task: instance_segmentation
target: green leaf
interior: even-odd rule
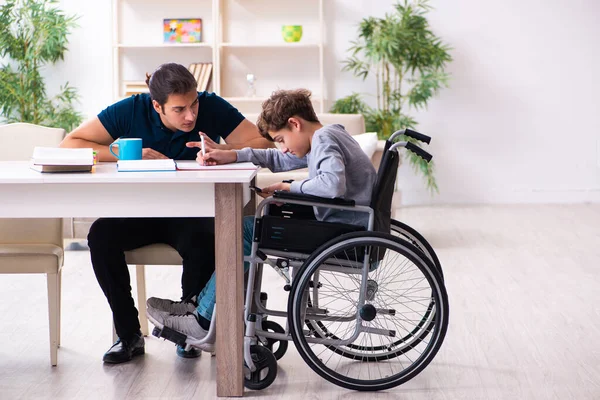
[[[421,75],[416,79],[411,81],[414,85],[411,90],[407,93],[408,103],[416,109],[422,108],[426,108],[428,100],[436,94],[437,94],[442,87],[447,86],[449,77],[448,74],[441,72],[429,72]]]
[[[7,58],[7,63],[0,67],[0,115],[9,122],[27,122],[49,126],[58,126],[70,131],[82,121],[82,115],[73,109],[73,103],[77,102],[77,91],[66,84],[57,96],[51,100],[47,98],[45,83],[40,73],[40,68],[47,64],[52,64],[64,59],[64,55],[67,50],[68,36],[71,30],[76,27],[76,16],[67,16],[55,5],[60,3],[56,0],[7,0],[0,8],[0,56]]]
[[[452,61],[451,47],[434,34],[429,25],[427,14],[432,8],[428,0],[404,0],[394,5],[393,11],[381,18],[373,17],[365,18],[359,23],[357,39],[351,42],[350,55],[343,63],[343,70],[350,71],[357,77],[364,79],[370,74],[372,69],[378,71],[377,95],[379,108],[373,109],[358,106],[356,94],[338,100],[331,110],[350,110],[364,114],[368,131],[377,131],[380,138],[385,139],[396,130],[408,127],[414,128],[418,123],[406,113],[406,109],[426,109],[429,100],[448,84],[450,77],[444,70],[447,64]],[[407,158],[416,171],[424,176],[426,185],[432,193],[438,190],[433,174],[434,166],[426,163],[419,157],[408,155]]]
[[[343,98],[339,99],[334,103],[329,112],[333,113],[344,114],[362,114],[364,115],[370,112],[369,107],[361,100],[360,94],[356,93],[352,93],[352,94]]]

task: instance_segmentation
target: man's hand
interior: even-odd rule
[[[142,153],[142,159],[168,159],[168,157],[159,152],[156,151],[150,148],[143,148]]]
[[[276,190],[283,191],[288,191],[288,193],[291,189],[291,184],[289,183],[284,182],[281,182],[262,188],[262,193],[266,194],[267,195],[262,197],[267,197],[273,194]]]
[[[209,151],[203,156],[199,151],[196,159],[200,165],[209,165],[207,166],[233,163],[237,161],[237,155],[236,151],[232,150],[213,150]]]
[[[212,150],[226,150],[231,148],[230,146],[216,143],[211,139],[203,132],[199,132],[200,135],[204,137],[205,150],[207,153]],[[186,143],[186,147],[196,147],[200,149],[202,148],[201,141],[191,141]]]
[[[65,148],[92,148],[98,152],[98,161],[103,162],[113,162],[118,161],[116,157],[109,152],[109,145],[115,140],[108,132],[97,117],[95,117],[87,121],[86,121],[65,137],[58,147]]]

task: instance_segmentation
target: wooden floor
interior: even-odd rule
[[[246,391],[246,397],[301,399],[600,399],[600,205],[569,205],[547,206],[522,206],[405,208],[395,216],[421,231],[434,246],[443,265],[450,302],[450,326],[443,346],[431,365],[410,382],[386,393],[371,394],[347,391],[324,381],[305,364],[292,346],[280,363],[278,379],[270,388],[260,392]],[[67,252],[63,276],[63,307],[62,340],[57,367],[51,367],[49,360],[46,285],[42,275],[0,275],[0,399],[209,399],[215,397],[215,359],[205,355],[199,359],[187,360],[176,357],[174,344],[151,337],[146,339],[146,355],[130,363],[119,365],[102,365],[101,356],[111,345],[111,326],[109,309],[95,279],[87,252]],[[179,292],[180,267],[147,267],[148,295],[176,298]],[[280,288],[282,280],[269,278],[269,288]],[[270,291],[269,303],[278,301],[276,294],[284,291]]]

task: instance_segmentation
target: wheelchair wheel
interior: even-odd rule
[[[413,378],[429,364],[441,346],[447,329],[449,308],[447,295],[443,283],[431,261],[413,245],[387,233],[359,232],[345,235],[328,242],[313,253],[304,264],[295,279],[288,301],[288,314],[292,337],[301,356],[314,371],[334,384],[354,390],[382,390],[397,386]],[[303,329],[305,322],[317,332],[313,337],[305,337]]]
[[[288,341],[269,338],[263,338],[265,341],[265,345],[273,354],[277,360],[281,359],[287,351],[288,345]],[[267,320],[263,320],[262,325],[262,329],[263,331],[279,333],[285,333],[284,328],[276,322]]]
[[[397,340],[391,345],[379,346],[366,346],[351,344],[344,346],[338,346],[330,345],[329,349],[348,358],[369,361],[377,361],[396,357],[404,353],[410,347],[404,346],[399,346],[403,343],[407,343],[412,340],[411,345],[416,344],[415,339],[419,340],[419,332],[426,336],[434,321],[435,313],[434,303],[432,301],[427,311],[422,315],[422,319],[410,333]],[[443,274],[439,260],[436,254],[431,246],[424,237],[411,227],[399,221],[391,219],[391,234],[407,241],[422,251],[433,264],[443,281]],[[307,321],[306,324],[309,329],[310,333],[316,337],[325,337],[336,338],[336,336],[327,330],[326,326],[321,321]],[[310,295],[307,300],[310,307]]]
[[[250,349],[252,359],[257,369],[253,372],[249,371],[246,367],[244,375],[244,386],[249,389],[254,390],[261,390],[266,388],[272,384],[276,378],[277,374],[277,361],[271,351],[265,347],[256,345],[252,345]]]
[[[390,233],[395,236],[397,236],[407,241],[412,244],[424,253],[434,265],[441,278],[443,279],[443,273],[440,262],[433,248],[421,234],[411,227],[403,223],[393,219],[391,219]]]

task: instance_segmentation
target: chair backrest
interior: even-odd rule
[[[375,216],[374,229],[376,231],[390,233],[392,199],[399,165],[399,155],[396,150],[388,151],[389,147],[386,143],[386,149],[383,154],[381,163],[377,175],[376,183],[372,194],[370,206],[374,211]]]
[[[32,157],[34,146],[57,147],[63,139],[65,131],[59,128],[51,128],[25,123],[13,123],[15,124],[0,125],[0,161],[27,161]],[[0,244],[14,244],[51,243],[63,247],[63,230],[62,219],[58,218],[36,219],[28,219],[0,219]]]
[[[27,161],[32,157],[34,146],[53,147],[57,147],[62,140],[65,134],[65,130],[60,128],[51,128],[25,123],[11,123],[13,124],[0,125],[0,161]]]

